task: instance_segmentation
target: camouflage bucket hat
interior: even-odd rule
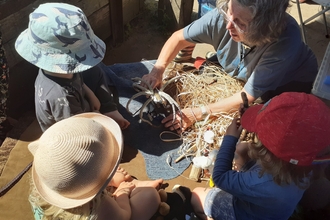
[[[20,34],[15,43],[16,50],[24,59],[42,69],[52,72],[65,74],[81,72],[94,66],[101,62],[104,57],[106,47],[104,42],[95,35],[85,15],[81,9],[72,5],[61,3],[46,3],[41,5],[29,15],[29,24],[27,29]]]

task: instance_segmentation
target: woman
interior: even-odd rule
[[[166,42],[151,72],[143,76],[144,80],[155,88],[161,86],[163,71],[180,50],[198,43],[207,43],[212,45],[216,51],[216,59],[229,75],[245,82],[245,86],[242,91],[246,93],[250,103],[259,98],[264,102],[285,91],[293,91],[310,93],[313,82],[317,74],[318,68],[317,61],[312,51],[302,42],[299,25],[286,11],[289,5],[289,0],[270,1],[266,0],[217,0],[217,7],[186,27],[175,32]],[[201,120],[208,114],[219,112],[227,112],[238,108],[241,101],[240,91],[232,96],[218,102],[191,109],[182,109],[182,123],[180,115],[176,115],[176,120],[172,121],[173,115],[169,116],[162,121],[167,128],[181,132],[191,125],[194,120],[194,114],[197,120]]]

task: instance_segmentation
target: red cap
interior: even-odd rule
[[[265,104],[249,107],[245,112],[241,119],[241,123],[244,128],[251,132],[255,132],[260,140],[266,148],[279,158],[290,163],[303,166],[310,165],[314,162],[322,161],[330,159],[330,155],[320,158],[316,156],[330,144],[330,110],[320,99],[313,95],[309,94],[294,92],[287,92],[273,98]]]

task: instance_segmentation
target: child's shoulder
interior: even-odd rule
[[[43,96],[47,96],[48,98],[46,99],[58,98],[56,97],[65,95],[64,96],[73,91],[72,87],[76,88],[80,88],[82,86],[82,82],[81,77],[77,75],[71,79],[57,77],[49,74],[45,74],[41,69],[35,81],[35,88],[37,92],[36,95],[40,95],[43,94]]]

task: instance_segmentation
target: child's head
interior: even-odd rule
[[[301,168],[305,168],[313,164],[321,162],[330,159],[330,155],[319,159],[318,154],[328,146],[330,145],[330,109],[319,99],[313,95],[309,94],[293,92],[287,92],[275,97],[263,105],[258,105],[248,108],[241,119],[242,126],[247,130],[256,134],[261,143],[252,145],[253,151],[258,154],[259,158],[263,157],[263,165],[268,164],[270,169],[277,169],[273,166],[272,161],[277,159],[283,166],[290,167],[289,169],[298,171]]]
[[[94,113],[83,113],[60,121],[53,125],[43,133],[39,140],[29,144],[29,149],[34,156],[34,160],[32,168],[32,178],[35,188],[42,198],[50,204],[63,209],[68,209],[80,206],[89,202],[97,195],[104,190],[116,171],[121,159],[123,147],[123,143],[121,131],[117,123],[110,118],[100,114]]]
[[[61,3],[46,3],[41,5],[30,14],[28,28],[20,34],[15,43],[16,50],[24,59],[40,68],[50,72],[64,74],[81,72],[94,66],[101,62],[104,56],[106,47],[104,42],[95,35],[85,15],[81,9],[72,5]]]
[[[275,97],[265,104],[250,107],[244,114],[241,120],[242,126],[251,132],[255,132],[259,139],[267,149],[279,158],[290,163],[301,166],[307,166],[318,160],[317,155],[325,148],[330,145],[330,109],[319,99],[313,95],[309,94],[293,92],[288,92]]]

